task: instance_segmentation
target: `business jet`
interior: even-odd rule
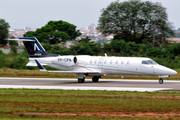
[[[14,39],[9,39],[12,40],[16,40],[23,41],[24,44],[29,55],[29,61],[26,66],[38,66],[39,70],[43,72],[67,73],[70,73],[77,74],[77,78],[79,83],[81,83],[85,82],[85,77],[87,76],[91,76],[92,78],[92,82],[98,82],[101,77],[101,76],[112,75],[122,75],[122,79],[124,75],[130,75],[151,76],[159,76],[159,84],[163,84],[163,80],[162,78],[166,77],[170,77],[171,75],[175,75],[178,73],[177,72],[171,69],[164,66],[160,65],[151,59],[150,58],[140,57],[110,57],[105,54],[105,56],[100,56],[78,55],[68,55],[64,56],[53,54],[51,54],[47,53],[43,47],[35,37],[22,37],[24,38]],[[51,71],[47,70],[42,66],[49,66],[60,70],[62,71]]]

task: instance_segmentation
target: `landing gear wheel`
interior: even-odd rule
[[[81,79],[78,79],[79,84],[80,83],[84,83],[85,79],[85,78]]]
[[[98,82],[99,80],[99,76],[93,76],[92,79],[93,82]]]
[[[159,84],[163,84],[163,79],[161,77],[159,80]]]

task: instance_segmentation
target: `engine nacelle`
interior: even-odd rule
[[[52,63],[55,64],[61,65],[64,66],[72,66],[76,64],[77,62],[77,58],[74,56],[58,56],[60,57],[56,57],[51,60]]]

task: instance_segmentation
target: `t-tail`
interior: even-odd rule
[[[18,38],[23,41],[25,47],[28,53],[30,58],[34,58],[49,57],[56,57],[60,55],[52,54],[47,53],[43,47],[35,37],[21,37],[23,38]]]

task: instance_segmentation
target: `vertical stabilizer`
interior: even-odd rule
[[[30,57],[55,57],[60,55],[51,54],[47,53],[43,47],[35,37],[25,37],[21,38],[18,38],[23,41],[23,42]]]

